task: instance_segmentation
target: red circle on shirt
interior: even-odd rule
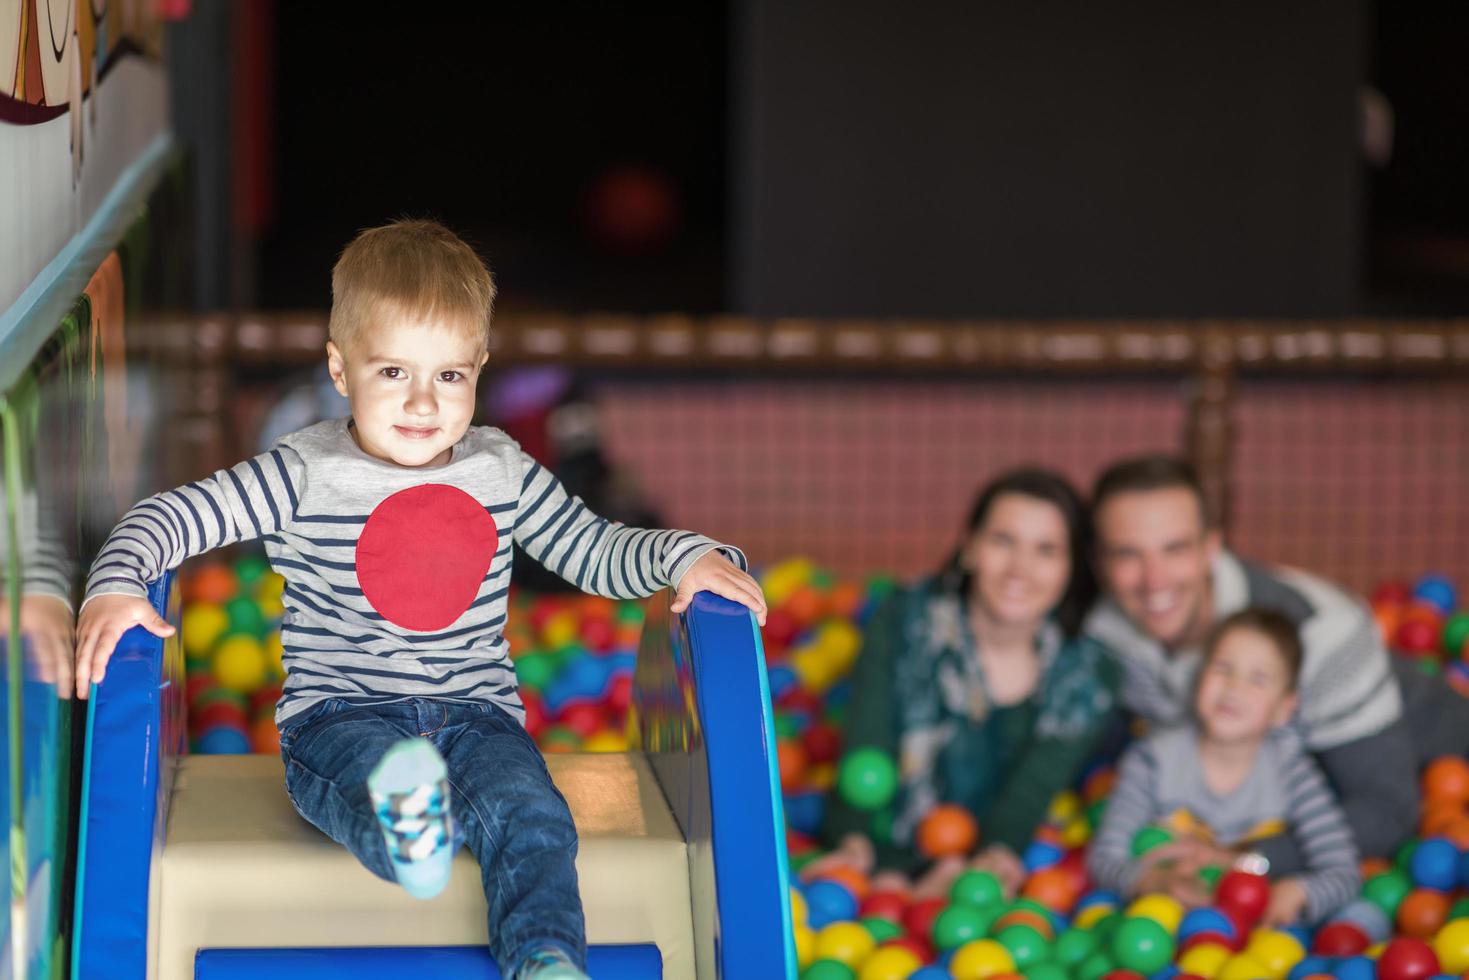
[[[369,517],[357,542],[356,557],[358,579],[368,603],[391,623],[415,631],[434,631],[449,626],[471,606],[490,566],[498,545],[498,528],[483,506],[462,490],[448,485],[428,484],[399,491],[380,502]]]

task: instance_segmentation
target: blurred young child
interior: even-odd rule
[[[1251,842],[1281,834],[1291,835],[1304,858],[1305,873],[1275,880],[1263,924],[1273,926],[1319,921],[1356,896],[1359,882],[1357,849],[1343,814],[1317,767],[1287,726],[1297,705],[1297,683],[1303,653],[1297,631],[1289,620],[1274,611],[1248,608],[1219,622],[1206,647],[1194,703],[1197,725],[1157,732],[1130,748],[1121,759],[1118,779],[1087,862],[1096,885],[1130,895],[1163,892],[1193,906],[1208,904],[1210,897],[1198,871],[1217,860],[1223,847],[1238,855],[1237,866],[1266,873],[1264,857],[1249,852]],[[1130,851],[1134,835],[1149,824],[1173,830],[1176,839],[1135,859]]]

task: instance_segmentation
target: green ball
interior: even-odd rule
[[[1441,635],[1442,649],[1445,654],[1451,657],[1460,656],[1469,651],[1465,641],[1469,639],[1469,612],[1461,612],[1448,617],[1443,626]]]
[[[1049,951],[1046,939],[1032,926],[1020,924],[1005,927],[994,938],[1009,951],[1017,967],[1021,969],[1037,964],[1049,958]]]
[[[1140,857],[1152,850],[1173,840],[1173,834],[1166,829],[1158,826],[1147,826],[1138,831],[1134,836],[1131,843],[1131,852],[1134,857]]]
[[[861,923],[879,944],[902,935],[904,930],[901,926],[885,918],[877,916],[862,918]]]
[[[645,616],[640,602],[622,602],[616,607],[615,618],[618,623],[626,625],[633,624],[641,624]]]
[[[1075,969],[1089,957],[1097,952],[1100,944],[1099,938],[1094,931],[1073,927],[1068,929],[1058,938],[1053,952],[1054,960],[1066,969]]]
[[[984,938],[993,919],[986,916],[983,909],[963,904],[952,904],[943,910],[934,921],[932,931],[933,944],[941,951],[953,949],[972,941]]]
[[[1450,911],[1446,921],[1452,921],[1458,919],[1469,918],[1469,896],[1455,901]]]
[[[852,969],[837,960],[824,959],[815,961],[801,973],[801,980],[855,980],[856,974]]]
[[[1211,893],[1217,888],[1219,881],[1223,875],[1223,869],[1216,865],[1209,865],[1200,869],[1198,873],[1201,880],[1204,883]]]
[[[847,753],[842,760],[838,771],[837,784],[840,795],[850,805],[861,810],[876,810],[890,802],[897,789],[898,777],[896,766],[888,754],[876,748],[859,748]]]
[[[554,679],[557,672],[557,666],[554,660],[548,653],[526,653],[515,659],[513,665],[520,685],[533,691],[539,692]]]
[[[1067,970],[1051,962],[1040,962],[1022,970],[1022,973],[1027,980],[1070,980]]]
[[[785,739],[799,737],[801,725],[800,720],[789,714],[778,711],[774,715],[773,723],[777,739]]]
[[[1436,677],[1441,675],[1443,670],[1443,666],[1439,660],[1432,656],[1421,656],[1412,658],[1412,663],[1414,667],[1424,674],[1431,677]]]
[[[808,584],[814,589],[823,593],[829,591],[834,584],[834,577],[829,571],[822,569],[818,569],[813,571],[808,580]]]
[[[1412,888],[1411,879],[1402,871],[1395,868],[1374,876],[1366,881],[1362,889],[1362,896],[1377,905],[1387,916],[1390,921],[1395,920],[1397,908]]]
[[[997,877],[990,872],[978,870],[970,870],[961,874],[953,883],[950,893],[950,901],[977,907],[1000,906],[1004,901],[1004,890]]]
[[[1172,960],[1175,948],[1174,941],[1169,931],[1156,921],[1140,917],[1130,917],[1121,924],[1111,939],[1109,947],[1118,964],[1124,968],[1149,976],[1161,970]]]
[[[1107,943],[1112,936],[1125,920],[1120,913],[1113,911],[1102,917],[1092,924],[1091,931],[1097,938],[1100,943]]]
[[[1098,980],[1114,969],[1115,965],[1112,959],[1104,952],[1099,951],[1094,953],[1076,967],[1073,973],[1074,980]]]
[[[1402,843],[1394,853],[1394,868],[1409,874],[1412,862],[1419,845],[1419,839],[1411,838]]]
[[[789,858],[789,864],[790,868],[793,873],[798,873],[823,855],[817,851],[813,851],[797,856],[793,856]]]
[[[1043,904],[1032,899],[1020,897],[1011,902],[1005,910],[1007,913],[1013,911],[1027,911],[1038,915],[1047,921],[1053,921],[1053,912]]]
[[[891,808],[877,810],[872,813],[869,835],[875,844],[884,845],[893,843],[893,834],[895,814]]]
[[[235,563],[234,568],[237,579],[243,586],[251,585],[260,579],[269,569],[269,561],[264,555],[251,553],[241,557]]]
[[[576,731],[562,725],[554,725],[544,729],[540,737],[541,741],[548,745],[565,745],[573,749],[580,748],[581,738]]]
[[[577,643],[568,643],[551,651],[550,656],[554,662],[558,671],[573,661],[588,654],[585,647]]]
[[[1105,811],[1107,801],[1105,797],[1088,805],[1085,810],[1085,814],[1087,822],[1091,830],[1095,832],[1100,827]]]
[[[893,593],[897,586],[897,582],[891,575],[883,574],[875,574],[867,579],[867,594],[870,600],[881,601]]]
[[[225,606],[230,624],[230,632],[246,633],[257,637],[264,633],[266,628],[266,621],[259,607],[252,598],[241,596],[230,600]]]

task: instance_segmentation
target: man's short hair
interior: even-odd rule
[[[1198,502],[1205,527],[1214,527],[1216,522],[1207,502],[1201,482],[1193,465],[1179,457],[1167,454],[1151,454],[1120,460],[1105,469],[1094,484],[1091,500],[1092,513],[1097,515],[1107,500],[1123,494],[1168,489],[1184,489],[1191,493]]]

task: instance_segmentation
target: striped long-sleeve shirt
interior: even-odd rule
[[[1318,922],[1356,897],[1360,883],[1357,849],[1344,815],[1314,762],[1301,748],[1295,733],[1280,729],[1264,741],[1245,780],[1229,794],[1216,794],[1207,786],[1200,761],[1197,729],[1185,727],[1155,734],[1132,746],[1125,754],[1100,828],[1088,853],[1088,870],[1097,886],[1132,894],[1140,868],[1130,851],[1134,835],[1145,826],[1157,824],[1182,832],[1200,833],[1223,847],[1287,833],[1297,842],[1306,868],[1299,876],[1308,894],[1306,917]]]
[[[513,544],[581,589],[614,598],[643,597],[676,583],[699,557],[717,547],[743,568],[743,554],[690,531],[633,529],[597,517],[504,433],[487,427],[470,428],[443,466],[428,470],[402,467],[370,457],[357,446],[344,419],[320,423],[283,438],[269,451],[212,476],[141,501],[117,525],[91,569],[86,599],[110,593],[145,596],[145,584],[194,555],[237,542],[262,538],[271,564],[285,579],[282,637],[287,678],[275,718],[280,724],[326,697],[366,702],[418,697],[494,701],[519,718],[524,716],[504,635]]]

